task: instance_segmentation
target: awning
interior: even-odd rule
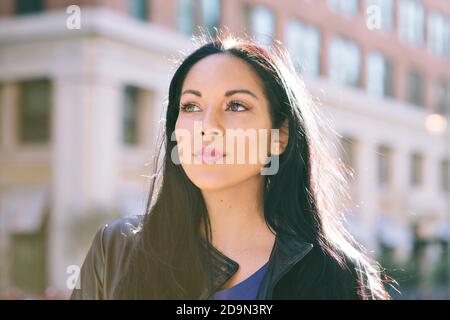
[[[408,227],[401,224],[393,218],[386,215],[380,214],[378,218],[377,225],[377,230],[378,240],[386,245],[390,247],[409,247],[412,245],[414,238],[412,232]]]
[[[437,238],[442,240],[449,241],[450,239],[450,223],[444,220],[444,221],[438,225],[436,234]]]
[[[34,186],[23,186],[5,189],[0,196],[0,213],[4,218],[3,220],[6,225],[6,230],[10,233],[31,233],[37,231],[41,226],[46,209],[47,210],[49,202],[49,193],[50,189],[48,185],[36,185]]]

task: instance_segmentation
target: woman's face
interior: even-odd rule
[[[260,174],[267,156],[270,152],[270,133],[272,126],[269,110],[269,104],[263,93],[263,87],[257,74],[242,60],[234,56],[223,54],[213,54],[199,61],[189,70],[182,87],[180,99],[179,113],[175,127],[175,132],[178,148],[179,159],[184,170],[192,182],[202,190],[227,188]]]

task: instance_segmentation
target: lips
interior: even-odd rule
[[[204,147],[198,151],[194,154],[195,158],[202,163],[214,163],[225,157],[225,154],[221,151],[212,147]]]

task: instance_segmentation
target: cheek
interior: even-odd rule
[[[237,129],[242,129],[240,130],[234,130],[234,137],[227,137],[227,141],[230,140],[230,144],[235,146],[229,149],[239,158],[245,157],[245,162],[249,164],[258,164],[262,165],[270,152],[270,145],[271,123],[270,119],[268,118],[261,121],[247,122],[245,126]]]
[[[265,129],[250,129],[241,133],[240,131],[234,135],[228,135],[226,141],[227,158],[228,163],[233,163],[233,164],[250,166],[255,165],[262,165],[264,162],[270,151],[270,145],[269,130]]]
[[[186,131],[189,132],[193,132],[193,126],[189,120],[181,117],[179,117],[176,122],[175,125],[175,132],[177,136],[177,142],[178,140],[178,132],[182,132]]]
[[[190,119],[179,118],[175,125],[175,130],[174,135],[172,139],[176,140],[179,152],[179,156],[183,157],[191,155],[194,151],[194,141],[197,137],[197,141],[201,141],[201,132],[197,132],[194,125],[194,121]]]

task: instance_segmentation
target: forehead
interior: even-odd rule
[[[239,58],[228,54],[213,54],[199,61],[191,67],[183,83],[183,89],[187,88],[191,89],[212,88],[221,88],[225,89],[238,88],[243,88],[252,89],[262,94],[262,85],[258,75],[246,62]]]

